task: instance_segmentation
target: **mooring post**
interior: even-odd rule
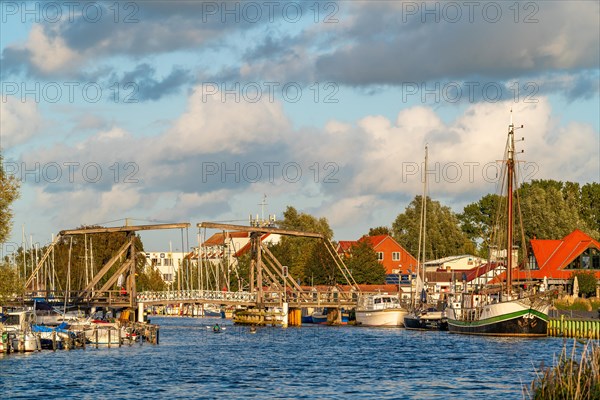
[[[144,304],[143,302],[139,302],[138,305],[138,322],[143,323],[144,321]]]
[[[289,306],[287,302],[284,302],[282,307],[283,313],[282,326],[283,328],[287,328],[288,327],[289,319]]]

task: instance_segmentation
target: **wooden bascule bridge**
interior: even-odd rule
[[[360,291],[350,272],[336,251],[332,242],[322,234],[274,228],[269,226],[247,226],[207,222],[197,224],[198,229],[212,229],[230,232],[245,232],[249,233],[251,254],[248,291],[201,290],[174,290],[150,292],[138,292],[136,282],[136,265],[141,254],[135,247],[136,232],[167,229],[189,229],[190,223],[159,224],[113,227],[99,227],[63,230],[46,249],[25,283],[25,293],[17,302],[30,305],[36,300],[44,300],[51,304],[88,311],[94,309],[121,311],[127,310],[131,319],[142,320],[145,306],[185,305],[205,305],[210,304],[238,309],[236,323],[300,325],[300,309],[326,307],[331,310],[351,309],[356,306]],[[100,269],[82,289],[78,290],[46,290],[48,283],[42,271],[55,245],[62,239],[79,235],[90,235],[115,232],[126,232],[126,241]],[[310,238],[321,241],[325,250],[347,285],[303,289],[261,239],[264,234],[275,234],[284,236]],[[340,318],[341,312],[332,312],[333,318]],[[200,257],[197,268],[201,267]]]

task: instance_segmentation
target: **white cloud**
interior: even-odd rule
[[[517,150],[525,149],[524,159],[529,170],[528,179],[550,178],[562,180],[587,181],[597,179],[598,151],[598,132],[589,125],[572,123],[564,126],[560,123],[546,98],[540,98],[536,104],[490,103],[475,103],[450,123],[443,123],[432,109],[422,106],[401,110],[395,123],[382,116],[370,116],[362,118],[353,129],[344,128],[344,135],[348,136],[342,141],[336,122],[330,122],[327,129],[320,133],[323,138],[318,144],[335,142],[337,146],[312,146],[304,149],[305,153],[319,151],[319,157],[340,161],[341,175],[345,178],[334,188],[336,197],[359,199],[363,196],[414,195],[421,193],[424,150],[426,142],[429,148],[428,176],[430,191],[434,197],[463,196],[467,193],[486,193],[494,190],[495,173],[498,160],[502,160],[510,116],[510,110],[513,106],[515,125],[525,124],[525,129],[516,131],[516,138],[525,137],[525,142],[517,142]],[[344,175],[343,169],[352,169],[352,174]],[[360,143],[361,150],[356,152],[356,143]],[[533,175],[533,168],[540,169]]]
[[[43,120],[38,108],[37,103],[31,101],[27,102],[21,102],[18,97],[6,96],[0,102],[0,131],[1,143],[4,148],[8,148],[25,142],[35,135],[40,130]]]
[[[81,188],[74,187],[70,192],[49,192],[39,188],[35,190],[35,206],[45,214],[46,218],[51,218],[56,227],[54,231],[86,225],[101,223],[105,221],[110,221],[136,213],[144,203],[138,187],[125,184],[116,184],[109,191],[99,192],[92,186]]]
[[[32,64],[40,71],[46,75],[58,73],[61,74],[67,71],[73,71],[77,69],[82,60],[81,56],[76,52],[69,48],[64,39],[58,34],[45,31],[43,25],[33,25],[28,39],[24,47],[30,52]]]
[[[214,90],[212,86],[198,85],[189,99],[187,111],[175,122],[173,127],[157,144],[177,156],[193,154],[206,154],[222,152],[228,152],[236,154],[247,152],[249,148],[272,144],[291,131],[291,125],[279,101],[271,101],[265,92],[258,102],[252,103],[247,100],[242,89],[236,92],[239,97],[238,101],[233,95]]]

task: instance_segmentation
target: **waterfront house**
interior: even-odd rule
[[[549,285],[567,285],[573,272],[580,271],[593,271],[598,279],[600,279],[600,242],[581,231],[577,229],[560,240],[534,239],[530,241],[528,264],[529,272],[524,269],[524,262],[513,274],[516,281],[526,281],[530,279],[541,281],[546,277]],[[501,274],[494,281],[500,281],[505,278],[505,274]]]
[[[378,260],[384,267],[386,271],[386,283],[391,284],[397,284],[401,281],[408,282],[411,275],[416,272],[417,264],[417,260],[393,238],[389,235],[378,235],[374,236],[364,236],[357,241],[339,241],[337,248],[337,253],[346,257],[351,257],[352,246],[359,242],[367,241],[377,254]]]

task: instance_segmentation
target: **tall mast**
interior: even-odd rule
[[[426,230],[427,198],[427,179],[428,169],[427,171],[428,163],[428,147],[426,144],[425,148],[424,177],[423,195],[422,199],[423,219],[422,223],[423,235],[423,241],[421,263],[422,261],[422,276],[423,284],[425,284],[425,268],[426,246]]]
[[[423,191],[422,195],[419,225],[419,237],[417,259],[417,282],[421,280],[421,286],[424,287],[425,277],[425,268],[424,264],[425,254],[425,248],[426,204],[427,171],[428,151],[428,147],[426,144],[425,149],[425,158],[423,172]],[[422,287],[420,290],[418,283],[415,287],[415,295],[413,299],[413,305],[416,305],[421,295]]]
[[[512,252],[513,242],[513,192],[514,170],[514,128],[512,114],[512,108],[508,135],[507,152],[507,183],[508,187],[507,192],[508,199],[507,214],[507,295],[510,295],[512,286],[512,274],[513,256]]]

